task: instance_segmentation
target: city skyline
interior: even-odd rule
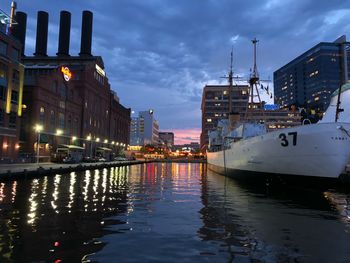
[[[225,83],[225,79],[219,78],[226,74],[229,68],[229,54],[233,44],[234,60],[233,68],[236,73],[246,78],[252,65],[252,48],[249,40],[256,36],[260,41],[258,49],[258,68],[262,78],[272,78],[273,71],[321,41],[332,41],[349,31],[350,20],[346,15],[350,5],[340,1],[329,3],[325,1],[256,1],[247,3],[242,1],[204,1],[146,1],[103,1],[103,5],[94,1],[85,1],[83,5],[64,0],[51,6],[42,0],[34,0],[29,3],[18,1],[18,10],[28,13],[28,19],[26,45],[26,54],[31,56],[34,51],[36,30],[36,21],[37,11],[41,10],[49,12],[49,29],[48,54],[53,56],[57,51],[59,13],[62,9],[72,13],[71,48],[70,54],[75,56],[79,52],[80,40],[81,10],[91,10],[94,14],[92,53],[103,57],[107,74],[112,86],[124,104],[136,112],[149,109],[154,109],[162,131],[173,131],[177,139],[198,140],[201,126],[201,116],[200,103],[204,84]],[[5,6],[0,8],[9,13],[11,1],[7,1]]]

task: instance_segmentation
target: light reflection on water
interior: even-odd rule
[[[323,192],[312,189],[294,188],[270,189],[260,185],[249,185],[206,171],[206,166],[201,164],[164,164],[157,163],[88,171],[9,182],[0,182],[0,262],[51,262],[58,260],[73,262],[86,261],[117,262],[206,262],[347,262],[350,257],[350,194],[335,188]]]

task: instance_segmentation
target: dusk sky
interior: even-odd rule
[[[36,21],[37,11],[41,10],[49,12],[49,38],[48,54],[53,55],[57,53],[59,13],[62,9],[72,13],[72,22],[70,55],[78,55],[80,47],[81,13],[84,9],[94,12],[92,53],[103,57],[106,72],[112,87],[117,93],[122,104],[136,112],[153,108],[161,130],[175,132],[177,142],[199,141],[199,135],[201,127],[201,102],[202,90],[205,84],[224,83],[225,79],[219,78],[226,74],[229,69],[230,52],[233,45],[234,57],[233,69],[236,75],[247,77],[252,66],[252,46],[250,40],[255,37],[260,40],[258,48],[258,68],[261,78],[272,80],[274,71],[316,44],[323,41],[329,42],[344,34],[350,33],[350,1],[342,0],[317,0],[259,0],[254,1],[228,0],[82,0],[62,0],[58,1],[38,0],[17,0],[18,10],[28,13],[26,47],[26,54],[31,55],[34,51],[36,31]],[[3,1],[1,9],[9,13],[11,1]]]

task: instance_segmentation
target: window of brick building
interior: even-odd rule
[[[39,114],[39,121],[40,123],[44,123],[45,117],[45,111],[44,107],[40,107]]]
[[[15,128],[16,126],[16,118],[17,120],[16,116],[16,112],[10,112],[9,117],[9,127],[11,128]]]
[[[6,96],[7,88],[5,86],[1,85],[0,86],[0,100],[6,100]]]
[[[2,109],[0,109],[0,126],[4,126],[4,110]]]
[[[54,110],[51,110],[50,113],[50,130],[53,131],[55,130],[55,114]]]
[[[11,53],[11,57],[14,61],[18,61],[19,59],[19,50],[15,48],[12,48]]]
[[[5,55],[6,57],[7,53],[7,47],[8,47],[7,43],[4,43],[6,42],[0,40],[0,53],[1,55]]]
[[[18,91],[12,90],[11,95],[11,102],[15,104],[18,104]]]
[[[57,93],[58,83],[58,81],[56,80],[52,82],[52,84],[51,88],[54,93]]]
[[[59,124],[58,124],[60,129],[64,129],[65,127],[65,117],[63,113],[59,113],[59,117],[58,115],[59,119]]]

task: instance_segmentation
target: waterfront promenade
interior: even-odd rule
[[[100,169],[104,168],[124,166],[144,163],[151,162],[150,160],[130,160],[126,161],[99,162],[89,163],[77,163],[73,164],[59,163],[44,162],[46,163],[32,163],[10,164],[4,164],[0,165],[0,180],[3,180],[19,178],[24,178],[27,176],[40,175],[44,175],[56,173],[64,173],[76,171],[81,171],[93,169]]]
[[[173,160],[169,159],[165,160],[161,159],[156,160],[154,159],[142,159],[138,160],[115,161],[107,162],[81,163],[70,164],[64,163],[54,163],[50,162],[36,163],[27,163],[5,164],[0,164],[0,180],[6,180],[11,179],[24,178],[28,176],[44,175],[58,173],[65,173],[69,172],[89,170],[94,169],[99,169],[131,165],[154,162],[165,162],[169,163],[173,162],[178,163],[206,163],[206,160],[199,160],[177,159]]]

